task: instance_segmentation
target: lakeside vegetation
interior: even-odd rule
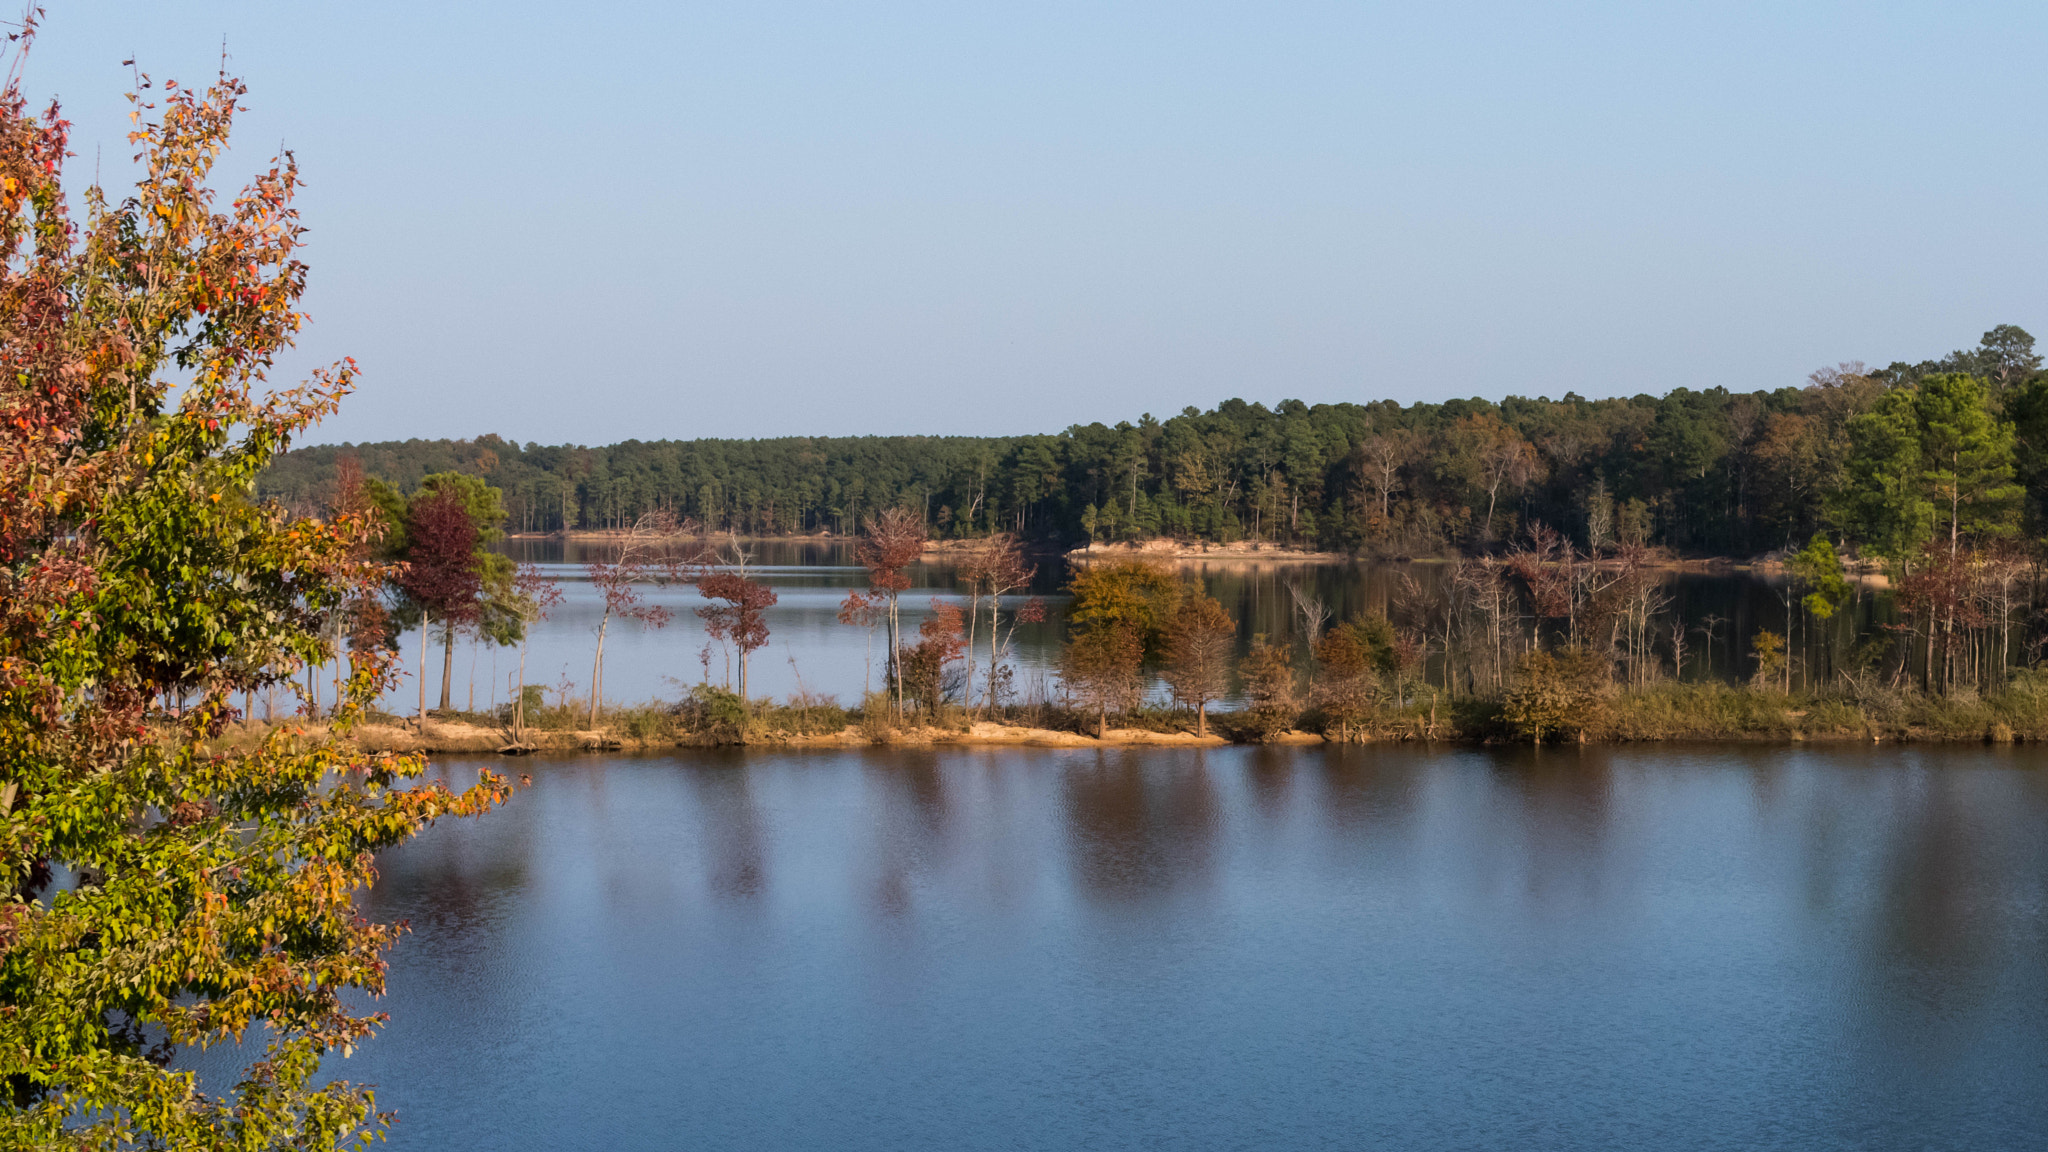
[[[1403,733],[1462,739],[1619,739],[1845,733],[2038,734],[2031,674],[2048,639],[2038,539],[2048,381],[2028,333],[2006,325],[1946,359],[1874,372],[1834,370],[1783,394],[1674,393],[1658,401],[1508,402],[1445,420],[1453,406],[1300,409],[1301,427],[1352,445],[1314,459],[1382,460],[1364,525],[1383,542],[1427,543],[1450,563],[1442,580],[1401,579],[1397,592],[1374,614],[1339,621],[1297,581],[1286,631],[1254,637],[1197,588],[1139,557],[1086,564],[1071,575],[1071,629],[1055,689],[1042,700],[1018,700],[1007,635],[1043,607],[1008,595],[1031,584],[1026,534],[932,516],[921,502],[859,513],[855,549],[870,582],[842,605],[843,624],[886,630],[882,657],[892,726],[942,727],[953,709],[973,719],[1005,719],[1014,707],[1044,710],[1068,727],[1130,725],[1170,697],[1198,734],[1218,701],[1243,702],[1221,725],[1233,739],[1265,739],[1306,728],[1343,741]],[[402,573],[338,633],[388,648],[405,621],[433,617],[442,626],[444,711],[448,654],[458,627],[506,643],[517,641],[546,582],[535,569],[518,575],[482,545],[518,515],[497,484],[519,482],[504,458],[429,476],[361,477],[365,458],[336,450],[328,517],[355,506],[357,485],[386,516],[381,555]],[[659,629],[667,613],[639,606],[638,585],[692,583],[706,596],[699,690],[730,692],[748,715],[747,656],[766,642],[774,591],[748,576],[748,551],[735,539],[713,555],[700,544],[707,527],[660,503],[623,525],[619,557],[587,565],[613,619]],[[1679,616],[1667,587],[1673,536],[1722,543],[1805,531],[1767,557],[1782,624],[1736,637]],[[904,570],[936,538],[950,541],[966,604],[935,603],[912,639],[899,626]],[[1199,433],[1201,420],[1288,421],[1288,413],[1229,404],[1220,412],[1117,433],[1139,448]],[[1346,499],[1288,478],[1284,453],[1262,464],[1296,527]],[[1749,660],[1734,684],[1683,685],[1687,664],[1719,645]],[[415,519],[437,505],[465,508],[473,523],[437,553]],[[1127,509],[1141,508],[1156,458],[1135,448],[1121,477]],[[1586,414],[1531,440],[1501,415]],[[599,628],[585,726],[595,727],[602,707],[603,628]],[[438,571],[455,597],[428,605],[412,583]],[[1374,431],[1349,419],[1373,412],[1414,425]],[[734,722],[715,729],[738,741],[775,730]],[[1084,528],[1102,534],[1105,503],[1084,505]],[[1251,506],[1254,525],[1278,525],[1271,504]],[[1654,500],[1629,494],[1661,475]]]

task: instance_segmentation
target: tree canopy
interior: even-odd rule
[[[633,440],[605,447],[520,445],[495,437],[305,448],[283,457],[264,474],[261,490],[286,502],[316,507],[344,455],[406,492],[447,473],[480,478],[501,489],[513,531],[622,528],[659,509],[710,532],[855,534],[886,509],[908,508],[934,537],[973,537],[1001,531],[1069,543],[1164,536],[1224,542],[1253,539],[1387,555],[1498,547],[1540,521],[1588,544],[1595,535],[1693,553],[1751,554],[1798,546],[1816,531],[1868,532],[1871,546],[1892,552],[1949,523],[1933,513],[1937,439],[1947,427],[1973,447],[1944,466],[1965,469],[1963,523],[2008,516],[2009,482],[2026,489],[2025,512],[2039,522],[2048,487],[2048,378],[2025,330],[2002,324],[1975,347],[1936,361],[1871,370],[1855,362],[1816,372],[1800,386],[1751,391],[1674,389],[1660,396],[1464,399],[1404,406],[1388,401],[1264,405],[1235,399],[1165,418],[1072,426],[1059,433],[997,437],[794,437],[758,440]],[[2003,425],[2011,427],[2010,481],[1997,474]],[[1880,504],[1860,503],[1857,491],[1885,487]]]

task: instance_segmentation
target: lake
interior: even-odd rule
[[[402,1113],[393,1149],[999,1149],[2012,1149],[2048,1142],[2048,753],[2027,747],[1443,749],[1367,745],[1342,749],[716,751],[524,761],[534,783],[483,822],[445,823],[385,858],[368,914],[414,925],[393,955],[387,1031],[335,1071],[381,1085],[381,1103]],[[455,759],[433,769],[461,783],[477,765]]]
[[[855,706],[869,683],[879,689],[884,672],[885,636],[837,622],[838,607],[849,591],[867,586],[866,571],[855,563],[849,543],[773,539],[749,544],[759,577],[777,591],[779,603],[767,612],[770,642],[751,659],[752,694],[785,698],[801,688]],[[1259,633],[1280,641],[1301,635],[1288,585],[1299,585],[1329,607],[1335,620],[1391,607],[1404,577],[1429,586],[1447,579],[1450,567],[1440,563],[1224,563],[1185,570],[1238,619],[1240,651]],[[647,602],[670,609],[675,619],[660,630],[614,620],[606,642],[606,697],[619,705],[676,699],[707,674],[713,683],[725,683],[729,665],[716,647],[709,648],[695,609],[706,603],[691,586],[644,587]],[[587,695],[602,603],[583,562],[616,554],[614,545],[522,537],[498,546],[517,560],[534,563],[560,582],[567,601],[531,632],[526,682],[550,687],[550,700]],[[1686,679],[1738,680],[1753,671],[1747,640],[1758,628],[1785,628],[1776,584],[1747,574],[1673,573],[1665,585],[1672,609],[1688,626]],[[1049,610],[1045,622],[1018,628],[1013,649],[1019,693],[1052,696],[1064,636],[1066,565],[1058,556],[1038,558],[1039,574],[1030,595],[1043,596]],[[491,708],[515,695],[518,651],[463,641],[458,646],[452,704],[461,710]],[[913,586],[901,596],[906,637],[912,639],[934,600],[962,603],[955,560],[937,552],[908,571]],[[1831,623],[1842,639],[1868,632],[1875,614],[1889,613],[1889,604],[1865,592]],[[407,713],[417,706],[417,686],[408,678],[387,697],[388,706]],[[428,654],[430,703],[438,699],[441,657],[438,647]],[[401,639],[404,666],[409,672],[418,654],[417,631]]]

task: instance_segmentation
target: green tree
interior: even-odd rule
[[[1787,561],[1787,569],[1794,583],[1794,589],[1805,588],[1805,594],[1798,602],[1806,614],[1823,621],[1831,619],[1835,612],[1848,601],[1853,589],[1842,571],[1841,561],[1832,543],[1824,534],[1816,533],[1806,547]]]
[[[270,393],[265,373],[303,323],[297,169],[285,155],[222,209],[209,179],[245,89],[225,75],[206,92],[165,85],[136,107],[143,182],[116,206],[95,188],[80,197],[87,219],[74,226],[60,181],[67,150],[63,120],[30,115],[15,80],[0,95],[0,509],[0,1082],[0,1146],[11,1148],[333,1149],[367,1143],[383,1126],[370,1091],[334,1080],[322,1057],[349,1054],[377,1025],[352,1006],[384,987],[383,953],[398,929],[365,921],[356,900],[374,878],[373,856],[441,816],[481,813],[506,793],[489,771],[467,793],[419,780],[423,759],[359,753],[341,738],[388,678],[377,653],[358,653],[330,736],[274,730],[252,752],[223,751],[209,742],[232,717],[231,699],[334,657],[325,618],[384,574],[355,554],[374,526],[365,514],[306,520],[250,498],[257,477],[287,444],[349,392],[354,367],[344,362],[301,387]],[[168,1064],[169,1053],[241,1039],[264,1050],[241,1082],[218,1096]]]
[[[1970,375],[1947,373],[1923,379],[1917,390],[1915,407],[1920,427],[1920,457],[1924,468],[1922,482],[1937,514],[1946,518],[1951,556],[1965,537],[2008,536],[2017,529],[2015,514],[2023,491],[2013,481],[2013,428],[1993,414],[1982,381]]]
[[[1867,552],[1899,562],[1909,559],[1933,533],[1935,510],[1925,491],[1918,409],[1911,388],[1896,388],[1883,394],[1869,410],[1848,421],[1850,446],[1843,485],[1830,495],[1834,518]]]

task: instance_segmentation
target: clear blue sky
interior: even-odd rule
[[[352,353],[366,369],[362,390],[315,441],[499,433],[543,442],[789,434],[1026,432],[1244,398],[1322,401],[1780,387],[1829,362],[1935,357],[2006,321],[2048,337],[2043,275],[2048,248],[2048,5],[1945,3],[982,3],[239,3],[51,0],[25,83],[31,95],[61,95],[78,129],[74,178],[126,169],[125,57],[157,76],[204,82],[226,47],[252,91],[228,168],[240,181],[282,140],[307,174],[314,317],[299,365]]]

